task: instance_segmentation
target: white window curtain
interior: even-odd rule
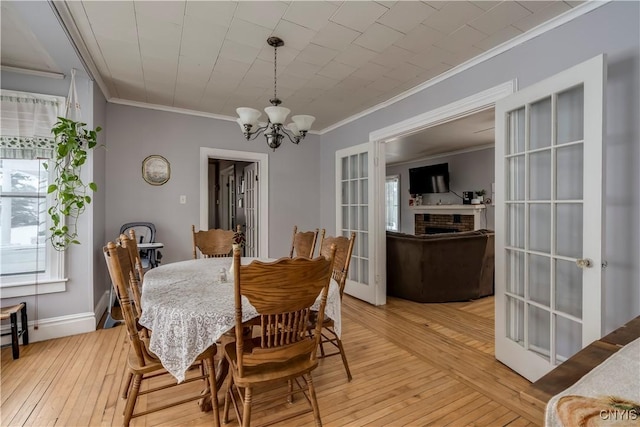
[[[55,147],[55,140],[51,130],[58,117],[64,113],[65,99],[61,97],[2,90],[0,94],[0,118],[1,122],[0,143],[0,158],[11,159],[24,159],[51,158]]]

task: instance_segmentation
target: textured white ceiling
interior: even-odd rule
[[[110,101],[159,105],[236,118],[235,109],[242,105],[262,110],[273,95],[274,51],[265,41],[270,36],[280,36],[286,44],[277,51],[278,96],[294,114],[310,114],[317,117],[311,131],[320,131],[411,89],[579,5],[581,1],[509,1],[119,1],[68,1],[52,3],[60,14],[76,45],[86,49],[85,61],[94,67],[95,76]],[[47,52],[11,8],[12,1],[2,1],[2,65],[60,72]],[[457,147],[464,144],[462,135],[456,134]]]

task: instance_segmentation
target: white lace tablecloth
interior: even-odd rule
[[[186,371],[191,365],[199,354],[219,340],[221,336],[235,326],[234,283],[230,277],[226,283],[219,283],[220,268],[230,268],[232,258],[209,258],[173,263],[149,270],[145,275],[142,290],[142,314],[140,323],[152,331],[150,342],[150,350],[159,357],[164,367],[180,382],[184,380]],[[341,335],[341,304],[338,284],[332,278],[324,314],[334,320],[336,334]],[[255,309],[243,296],[243,322],[257,316]],[[247,264],[257,258],[242,258],[242,265]],[[319,308],[319,302],[316,302],[315,308]]]

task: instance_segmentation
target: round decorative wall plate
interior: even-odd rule
[[[159,155],[150,155],[143,160],[142,165],[142,178],[148,183],[152,185],[164,185],[170,178],[170,165],[167,159]]]

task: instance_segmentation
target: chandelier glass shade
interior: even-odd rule
[[[268,119],[266,124],[258,121],[262,113],[257,109],[246,107],[242,107],[235,109],[238,115],[237,122],[241,128],[244,135],[247,140],[255,139],[262,132],[266,139],[268,146],[274,150],[280,146],[285,135],[292,142],[297,144],[304,138],[314,122],[315,117],[308,115],[295,115],[291,117],[292,122],[285,126],[287,118],[290,113],[290,109],[279,106],[282,102],[277,96],[277,48],[284,45],[283,40],[277,37],[269,37],[266,42],[274,48],[274,97],[268,101],[272,104],[264,109]]]

